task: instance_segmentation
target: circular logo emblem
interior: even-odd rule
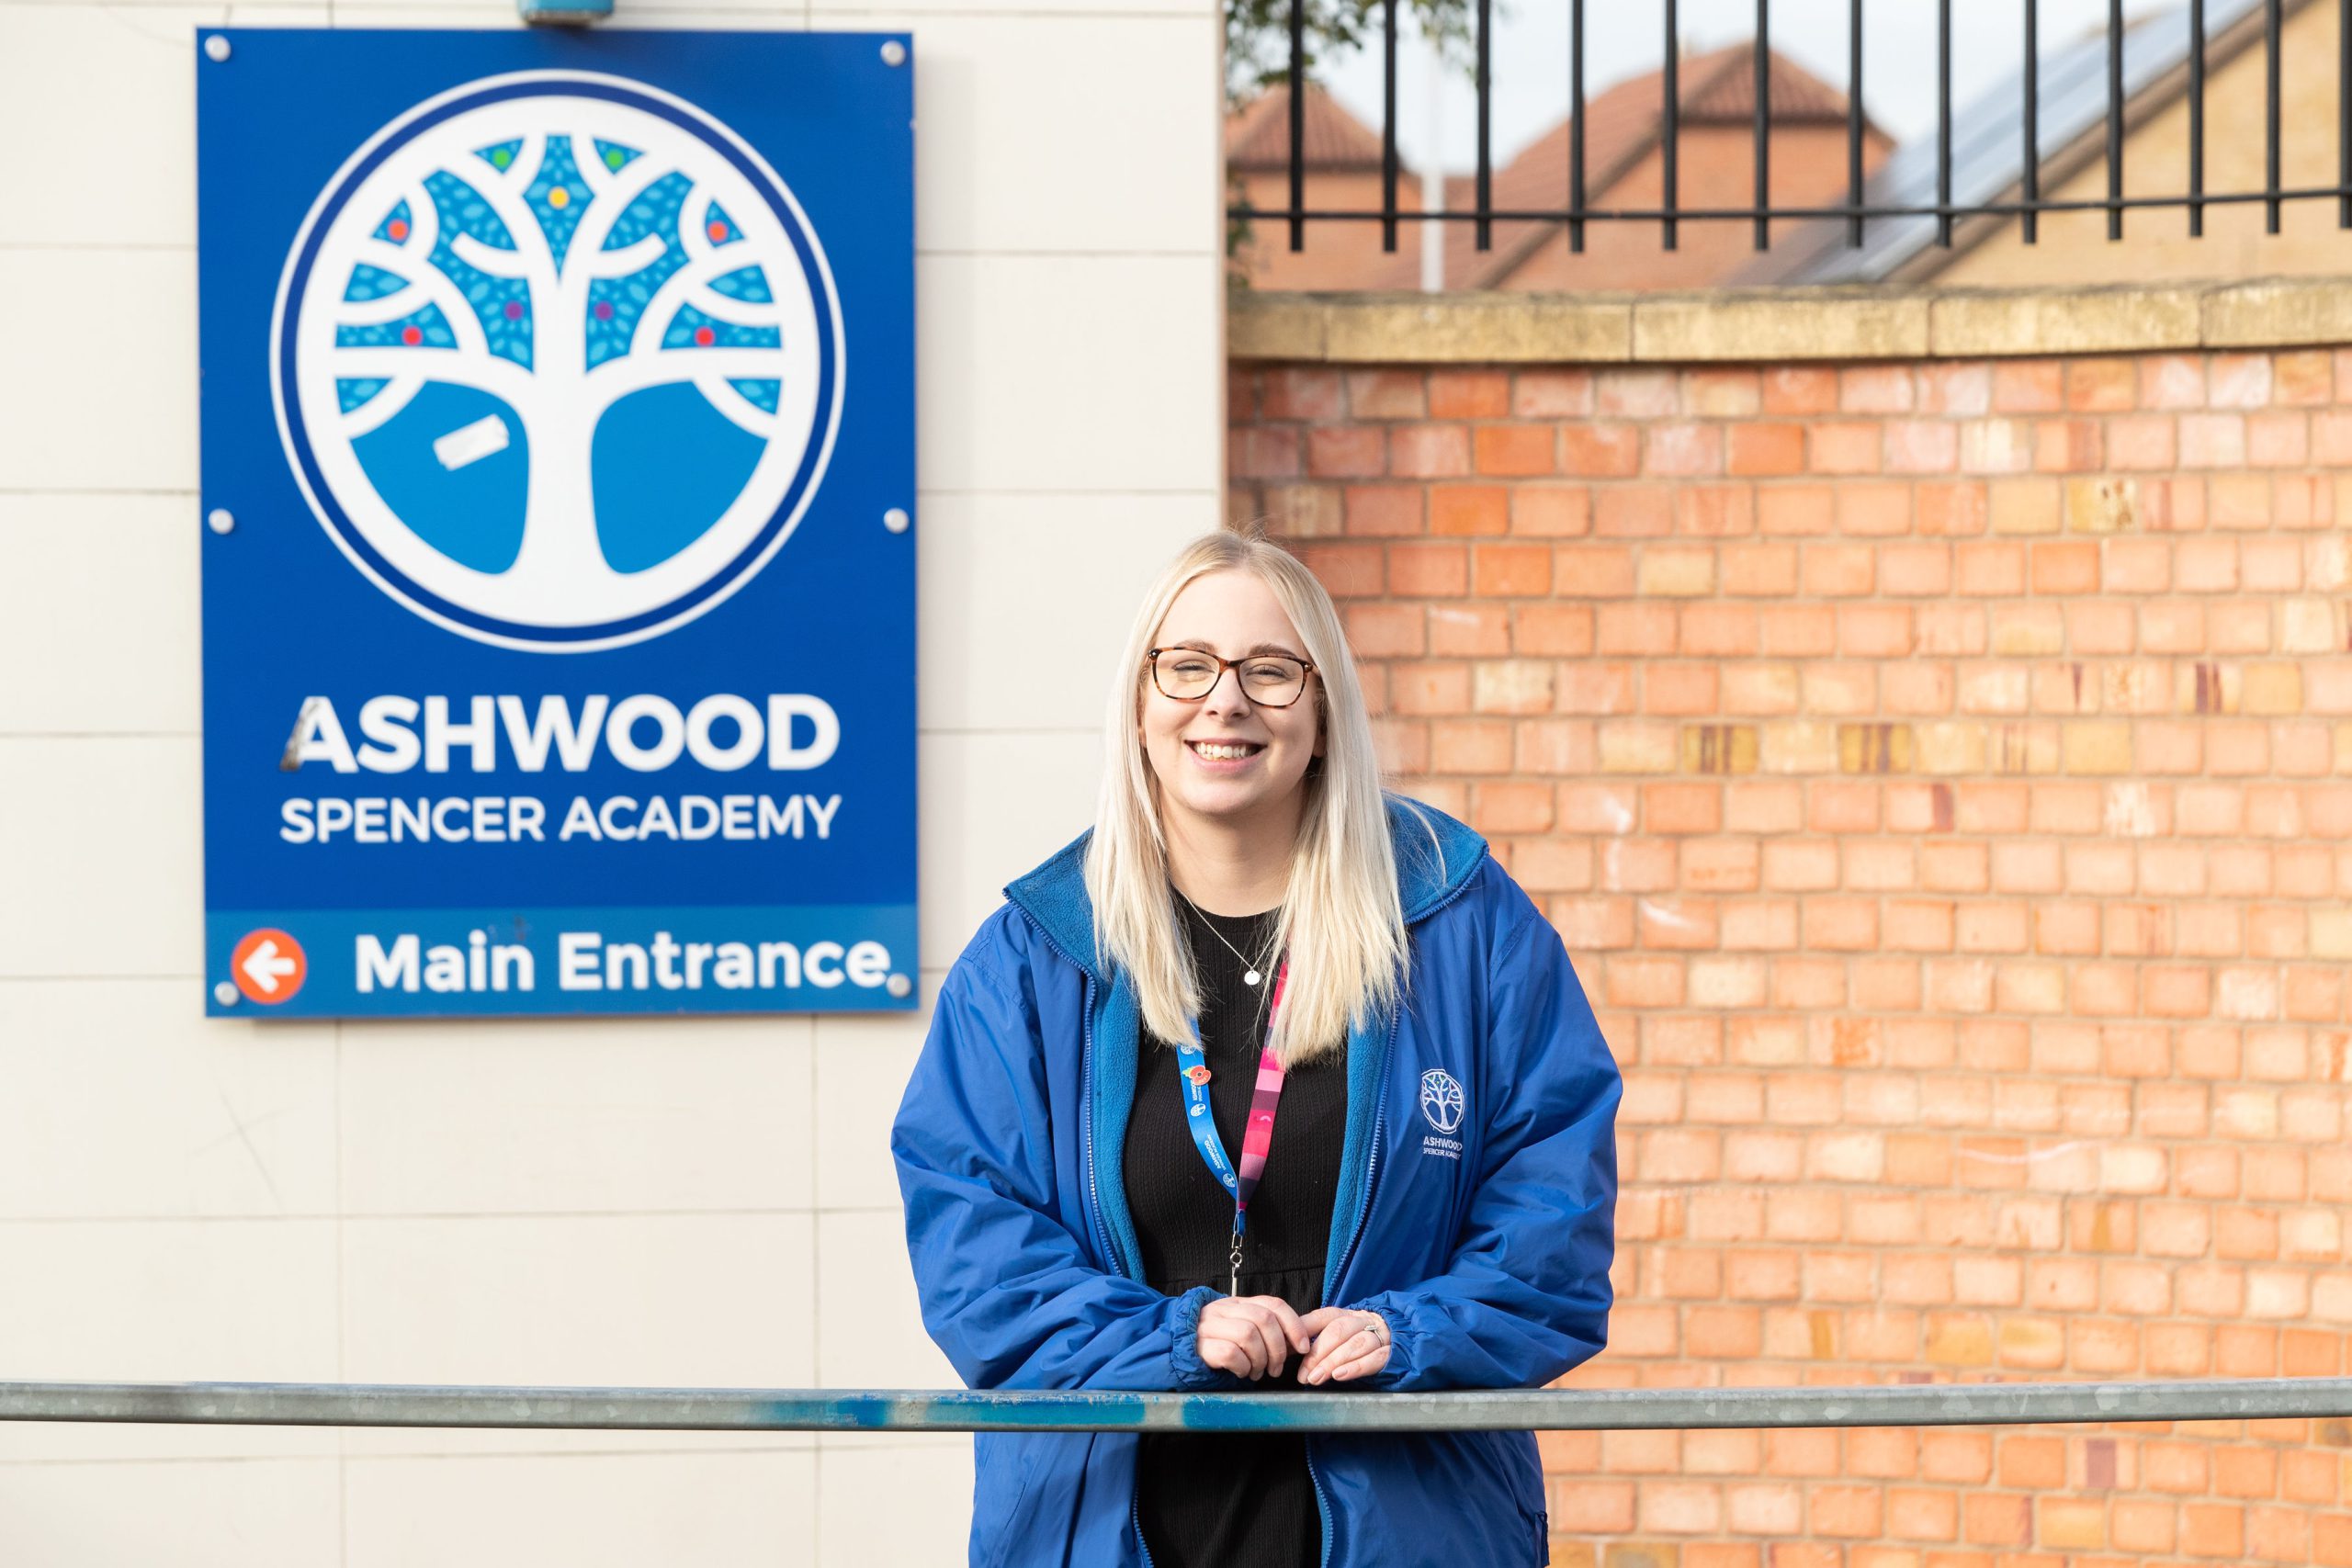
[[[287,932],[272,928],[262,928],[247,933],[235,946],[230,958],[231,978],[237,990],[248,999],[260,1004],[280,1004],[289,999],[301,988],[307,975],[307,959],[301,946]]]
[[[657,636],[713,607],[764,567],[797,524],[820,483],[839,422],[844,366],[839,301],[820,247],[795,197],[756,152],[721,123],[683,100],[618,77],[541,71],[480,80],[415,106],[357,150],[315,202],[287,259],[273,326],[272,384],[281,434],[293,471],[320,523],[353,564],[396,601],[445,628],[502,647],[556,651],[611,648]]]
[[[1422,1073],[1419,1083],[1419,1105],[1424,1117],[1438,1133],[1450,1135],[1458,1129],[1464,1117],[1466,1102],[1463,1088],[1453,1077],[1442,1069],[1431,1069]]]

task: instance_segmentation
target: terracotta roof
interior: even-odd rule
[[[1305,167],[1316,170],[1381,168],[1383,157],[1382,136],[1353,117],[1324,89],[1309,83],[1304,103]],[[1226,118],[1225,151],[1228,167],[1255,170],[1287,169],[1290,155],[1289,86],[1276,85]]]
[[[1599,205],[1606,190],[1659,141],[1663,127],[1663,70],[1655,70],[1621,82],[1587,100],[1585,134],[1587,201]],[[1750,40],[1685,59],[1679,65],[1681,123],[1750,123],[1754,114],[1754,43]],[[1570,120],[1563,119],[1493,175],[1492,205],[1502,211],[1566,207],[1570,188]],[[1448,224],[1447,285],[1450,288],[1491,287],[1511,274],[1559,223],[1497,223],[1489,253],[1476,252],[1472,224]],[[1847,96],[1776,51],[1769,57],[1771,123],[1844,122]],[[1465,181],[1462,207],[1472,205],[1475,186]]]

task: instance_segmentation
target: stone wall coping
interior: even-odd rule
[[[1325,294],[1236,290],[1228,297],[1227,351],[1233,359],[1348,364],[1404,363],[1711,363],[1983,357],[2324,345],[2352,343],[2352,278],[2278,278],[2136,287],[1892,290],[1869,288],[1725,289],[1678,294],[1589,293]]]

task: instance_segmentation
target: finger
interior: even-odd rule
[[[1230,1346],[1221,1341],[1204,1338],[1200,1342],[1199,1348],[1202,1360],[1212,1368],[1230,1373],[1238,1373],[1239,1358]]]
[[[1339,1367],[1359,1359],[1374,1349],[1385,1348],[1385,1341],[1377,1329],[1368,1326],[1351,1333],[1337,1332],[1342,1325],[1335,1325],[1335,1330],[1327,1335],[1329,1345],[1318,1345],[1316,1362],[1317,1382],[1329,1381]]]
[[[1277,1319],[1270,1313],[1261,1313],[1255,1321],[1255,1326],[1264,1350],[1266,1370],[1272,1374],[1279,1375],[1287,1360],[1289,1347],[1287,1337]]]
[[[1332,1371],[1329,1381],[1343,1382],[1371,1375],[1385,1367],[1388,1359],[1388,1348],[1383,1345],[1366,1353],[1344,1360]]]
[[[1234,1364],[1227,1369],[1244,1379],[1254,1381],[1261,1377],[1263,1371],[1263,1349],[1253,1333],[1226,1341],[1227,1351]]]
[[[1331,1353],[1347,1336],[1342,1325],[1328,1321],[1317,1329],[1307,1356],[1301,1364],[1301,1380],[1306,1381],[1314,1371],[1327,1363]]]
[[[1317,1308],[1300,1316],[1300,1321],[1303,1330],[1311,1337],[1319,1337],[1325,1327],[1340,1318],[1346,1310],[1333,1305]]]
[[[1204,1313],[1200,1338],[1204,1348],[1211,1343],[1218,1344],[1230,1362],[1225,1369],[1245,1378],[1254,1379],[1261,1375],[1263,1360],[1263,1348],[1261,1336],[1245,1321],[1235,1321],[1235,1314],[1227,1314],[1212,1323]]]
[[[1288,1343],[1295,1351],[1303,1354],[1311,1347],[1312,1336],[1304,1328],[1303,1318],[1281,1297],[1258,1298],[1264,1302],[1281,1327]]]
[[[1277,1296],[1257,1296],[1244,1299],[1244,1304],[1259,1310],[1261,1321],[1270,1323],[1292,1349],[1302,1352],[1307,1348],[1308,1337],[1297,1329],[1299,1316],[1287,1302]]]

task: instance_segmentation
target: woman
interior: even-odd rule
[[[1216,534],[1183,550],[1148,595],[1114,679],[1096,827],[1013,886],[948,976],[893,1134],[927,1328],[973,1387],[1098,1390],[1432,1389],[1540,1386],[1601,1348],[1610,1294],[1618,1075],[1555,932],[1467,827],[1382,792],[1365,706],[1331,601],[1303,566],[1264,541]],[[1005,1564],[1524,1568],[1548,1559],[1542,1475],[1528,1433],[984,1435],[978,1439],[971,1562]]]

